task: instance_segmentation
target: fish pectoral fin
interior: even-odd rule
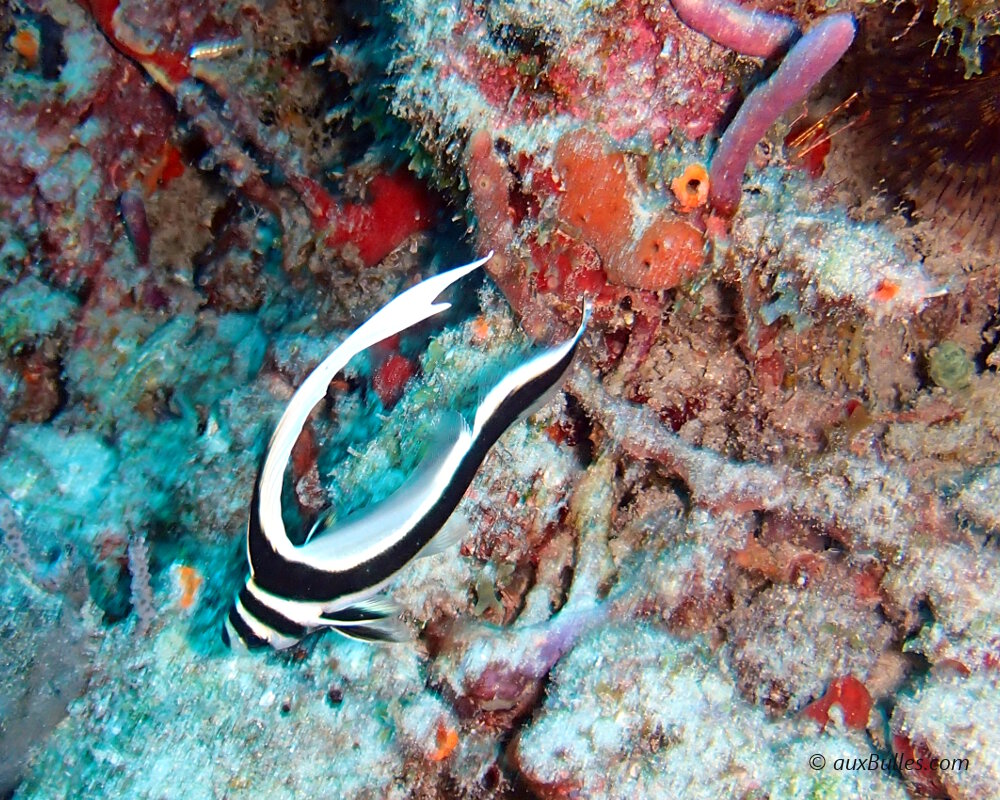
[[[302,544],[307,544],[317,533],[321,533],[330,527],[335,523],[335,509],[327,508],[318,516],[311,528]]]
[[[465,521],[460,514],[453,514],[439,532],[435,534],[425,546],[417,553],[416,558],[430,557],[448,551],[461,542],[467,532]]]
[[[389,618],[398,617],[403,609],[392,599],[384,595],[376,595],[341,609],[322,613],[320,618],[335,624],[356,624]]]
[[[347,637],[363,641],[374,642],[401,642],[411,640],[413,636],[409,628],[399,619],[395,617],[388,617],[365,622],[361,622],[353,624],[330,624],[339,633]]]
[[[412,632],[400,619],[401,608],[395,601],[385,595],[378,595],[358,602],[345,608],[323,613],[321,617],[327,624],[345,636],[364,641],[404,641],[412,639]]]
[[[453,410],[444,410],[437,416],[437,423],[424,454],[425,458],[439,452],[450,449],[459,439],[471,437],[472,433],[470,425],[460,412]]]

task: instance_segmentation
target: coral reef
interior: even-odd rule
[[[395,1],[373,8],[352,1],[16,0],[0,7],[0,571],[4,642],[0,683],[0,797],[139,797],[563,798],[567,797],[993,798],[998,782],[1000,454],[1000,292],[997,135],[998,18],[991,3],[750,0],[597,0]],[[317,635],[281,654],[230,652],[220,641],[221,618],[243,578],[247,508],[272,426],[303,377],[363,318],[411,283],[467,259],[472,250],[496,252],[481,283],[464,287],[448,316],[377,344],[336,375],[291,453],[283,519],[299,535],[389,496],[415,468],[445,413],[469,414],[481,393],[541,342],[566,336],[587,297],[595,310],[563,392],[504,434],[482,466],[443,535],[461,545],[414,561],[387,587],[413,640],[386,647]]]

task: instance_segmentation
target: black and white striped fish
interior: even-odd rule
[[[479,402],[471,428],[456,411],[445,417],[437,436],[412,476],[383,502],[355,513],[296,547],[287,536],[281,514],[281,494],[285,468],[295,442],[313,407],[324,397],[329,383],[353,356],[368,347],[450,307],[448,302],[435,302],[443,290],[487,261],[493,255],[428,279],[400,294],[356,330],[310,374],[293,396],[276,427],[254,491],[248,524],[247,547],[250,575],[228,613],[223,630],[223,642],[258,647],[288,648],[316,629],[332,628],[347,636],[367,640],[397,640],[407,637],[394,602],[378,594],[399,570],[416,557],[441,550],[446,544],[438,534],[461,500],[491,446],[518,419],[529,415],[559,389],[591,314],[590,302],[585,303],[583,318],[574,336],[558,345],[544,349],[506,375]]]

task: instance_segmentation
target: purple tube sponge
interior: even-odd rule
[[[768,58],[773,56],[789,43],[799,30],[796,23],[790,18],[753,9],[748,10],[729,0],[672,0],[672,4],[678,16],[686,25],[722,45],[745,55]]]
[[[751,92],[724,133],[712,160],[709,172],[709,203],[719,213],[731,215],[739,205],[743,175],[750,156],[757,143],[777,119],[794,105],[804,100],[815,85],[840,59],[852,43],[856,30],[854,18],[849,14],[835,14],[824,18],[796,42],[770,78]]]

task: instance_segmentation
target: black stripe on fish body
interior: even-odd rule
[[[255,491],[248,524],[247,545],[248,556],[254,581],[260,588],[269,593],[290,600],[305,600],[319,602],[332,602],[346,593],[337,586],[337,573],[332,573],[301,562],[286,559],[271,545],[260,524],[259,499]]]
[[[295,639],[302,639],[309,633],[309,629],[267,605],[258,598],[250,591],[248,586],[244,586],[239,593],[238,597],[246,612],[261,624],[283,636]]]
[[[234,603],[230,609],[228,616],[228,620],[247,648],[252,649],[258,649],[268,646],[268,642],[255,634],[240,614],[237,609]],[[228,639],[228,632],[225,637]]]
[[[333,602],[345,593],[335,587],[331,588],[330,572],[300,562],[288,560],[279,554],[266,535],[261,524],[259,483],[260,477],[259,472],[251,502],[247,530],[247,552],[250,568],[255,584],[266,592],[286,599],[322,602]]]
[[[534,401],[561,381],[573,358],[578,344],[578,340],[556,364],[511,392],[498,406],[473,442],[442,494],[424,516],[397,542],[369,560],[343,571],[325,571],[304,563],[283,559],[269,544],[260,528],[256,502],[252,505],[248,541],[248,547],[255,583],[267,592],[292,600],[330,602],[347,595],[365,592],[387,580],[413,559],[444,525],[460,502],[491,447]]]

